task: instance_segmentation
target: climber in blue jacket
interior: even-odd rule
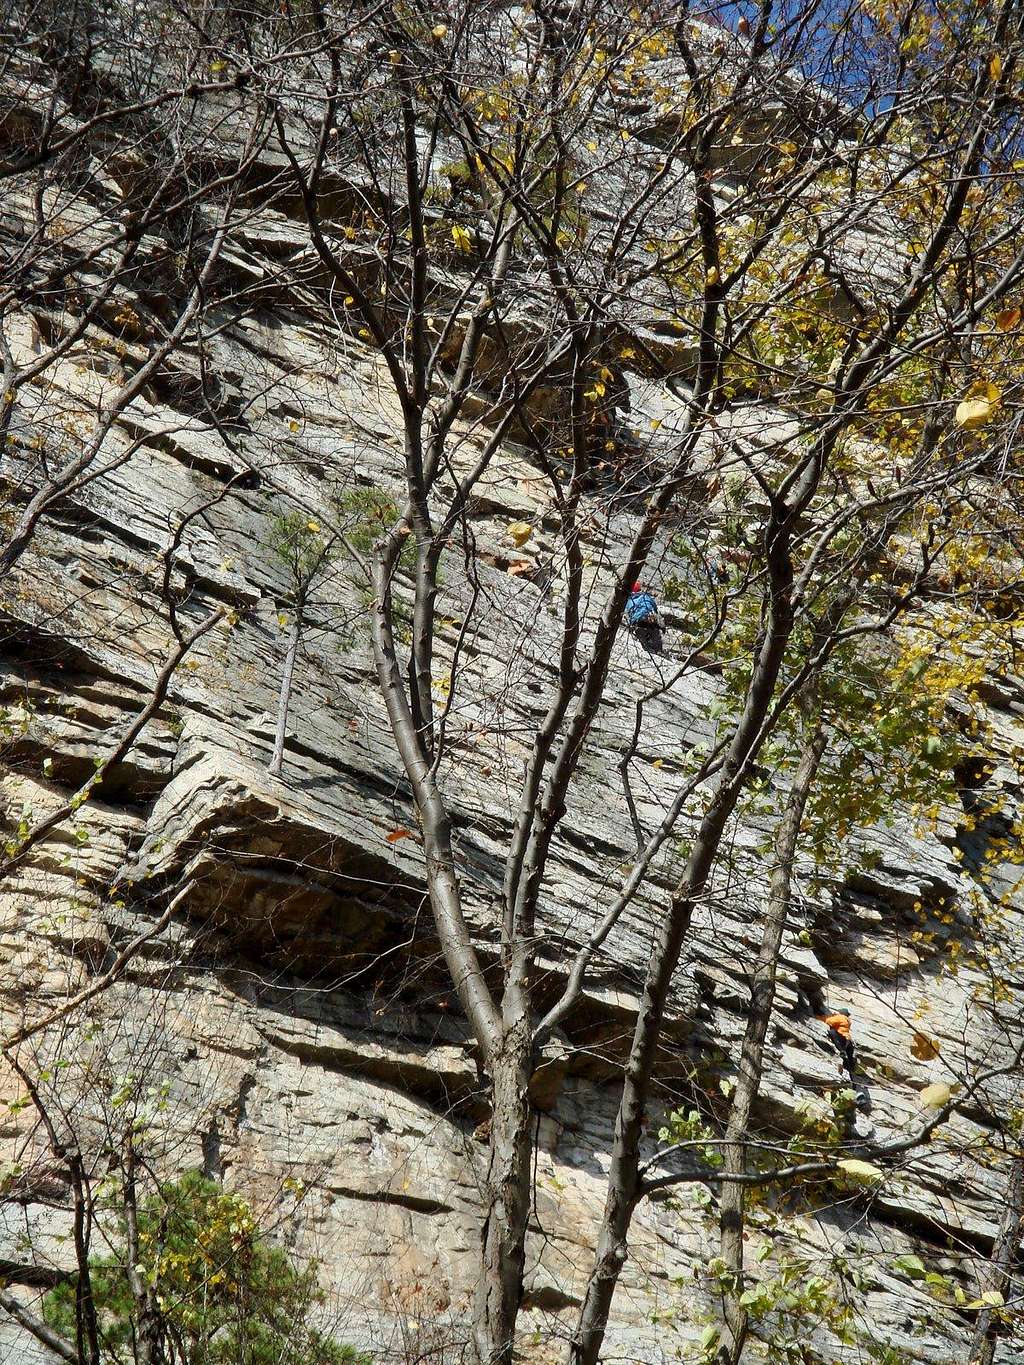
[[[642,582],[638,581],[633,585],[625,607],[625,615],[628,626],[644,648],[653,653],[662,653],[662,630],[658,614],[657,602]]]

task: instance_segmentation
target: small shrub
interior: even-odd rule
[[[334,1340],[309,1324],[310,1310],[325,1301],[315,1264],[298,1269],[285,1252],[263,1238],[248,1202],[195,1171],[165,1185],[139,1208],[137,1271],[156,1296],[166,1359],[189,1365],[370,1365],[370,1357]],[[122,1218],[113,1256],[90,1260],[90,1272],[100,1331],[101,1357],[105,1365],[127,1365],[134,1360],[133,1344],[139,1324],[126,1270],[127,1228]],[[62,1283],[44,1298],[43,1311],[47,1323],[71,1341],[75,1340],[75,1285]]]

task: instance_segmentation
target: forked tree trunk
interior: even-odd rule
[[[802,817],[827,742],[819,720],[815,720],[803,740],[800,759],[774,842],[775,859],[770,879],[767,912],[751,986],[751,997],[738,1074],[725,1134],[723,1175],[745,1174],[747,1161],[746,1140],[751,1110],[759,1091],[763,1068],[765,1040],[774,1003],[777,963],[790,902],[793,869]],[[720,1254],[733,1277],[733,1288],[725,1294],[723,1328],[716,1359],[717,1365],[739,1365],[748,1328],[748,1317],[739,1301],[743,1291],[745,1187],[739,1183],[724,1181],[720,1192]]]
[[[492,1068],[492,1102],[487,1171],[483,1187],[480,1275],[474,1313],[474,1339],[479,1365],[509,1365],[513,1355],[515,1327],[522,1298],[526,1234],[531,1202],[532,1115],[528,1089],[532,1068],[532,1028],[525,1012],[507,1031]]]
[[[765,722],[793,624],[789,598],[792,585],[792,565],[789,554],[789,517],[784,515],[767,539],[771,592],[770,618],[757,652],[743,709],[731,738],[716,791],[702,819],[692,845],[685,870],[653,942],[617,1114],[606,1197],[594,1263],[568,1353],[571,1365],[598,1365],[615,1288],[628,1253],[627,1238],[634,1210],[643,1193],[640,1162],[644,1123],[667,999],[696,903],[705,890],[728,821],[745,786],[753,762],[766,734]]]

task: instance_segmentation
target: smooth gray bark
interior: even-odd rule
[[[715,793],[697,831],[684,872],[653,945],[624,1080],[615,1128],[606,1202],[592,1270],[569,1355],[573,1365],[598,1365],[615,1288],[628,1253],[627,1238],[633,1212],[644,1191],[640,1175],[641,1140],[666,1001],[695,906],[705,889],[728,821],[747,781],[753,760],[766,736],[764,729],[792,626],[790,602],[792,567],[789,556],[788,519],[784,518],[769,541],[768,557],[771,585],[768,621],[753,665],[744,708],[735,727]]]
[[[1013,1269],[1019,1260],[1024,1229],[1024,1154],[1013,1157],[1004,1198],[1004,1209],[991,1260],[979,1279],[979,1293],[993,1291],[1000,1293],[1007,1302],[1013,1295]],[[970,1353],[970,1365],[993,1365],[998,1342],[1000,1321],[994,1308],[987,1308],[979,1312]]]
[[[302,631],[300,610],[296,609],[291,622],[279,698],[274,748],[268,770],[271,776],[281,777],[287,729],[287,721],[292,689],[294,668]]]
[[[768,903],[760,947],[751,982],[751,997],[736,1083],[725,1133],[723,1172],[727,1175],[746,1174],[747,1156],[746,1140],[752,1108],[759,1091],[763,1069],[764,1045],[774,1003],[778,958],[790,904],[793,868],[804,811],[827,742],[820,720],[815,719],[805,734],[797,769],[774,841],[775,859],[770,879]],[[725,1295],[723,1330],[717,1354],[717,1365],[739,1365],[748,1327],[747,1315],[738,1301],[743,1290],[745,1185],[740,1182],[724,1181],[720,1193],[720,1255],[734,1276],[734,1288]]]

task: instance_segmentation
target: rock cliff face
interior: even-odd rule
[[[282,507],[326,518],[359,488],[400,495],[398,422],[372,350],[272,284],[271,264],[297,250],[305,234],[285,214],[253,205],[225,267],[267,284],[256,308],[240,321],[210,313],[208,351],[227,436],[189,402],[199,363],[187,350],[133,402],[113,429],[109,472],[53,509],[3,592],[4,804],[11,829],[64,801],[144,706],[172,647],[164,575],[189,629],[219,605],[231,614],[195,647],[139,743],[1,889],[4,1031],[39,1017],[86,983],[161,909],[167,888],[188,887],[180,912],[110,989],[80,1010],[87,1028],[44,1046],[70,1060],[63,1098],[99,1135],[102,1105],[92,1081],[132,1075],[160,1094],[152,1138],[163,1170],[200,1168],[245,1192],[290,1247],[321,1260],[343,1337],[382,1350],[431,1350],[462,1332],[474,1266],[482,1109],[478,1066],[432,939],[414,814],[374,679],[366,586],[353,555],[338,557],[313,602],[298,661],[282,779],[267,775],[290,606],[285,570],[271,547]],[[1024,689],[1004,678],[990,687],[995,743],[963,799],[924,834],[910,813],[859,835],[848,866],[824,889],[803,885],[785,941],[759,1124],[783,1140],[798,1128],[805,1104],[843,1084],[837,1061],[797,998],[811,988],[852,1010],[872,1108],[857,1131],[898,1137],[921,1121],[920,1089],[1010,1062],[1016,1041],[996,1024],[983,971],[941,972],[946,957],[910,938],[922,926],[970,940],[969,894],[985,831],[968,833],[963,812],[997,800],[1012,817],[1020,797],[1007,756],[1024,746]],[[473,503],[473,572],[456,549],[444,564],[442,648],[450,650],[475,593],[470,671],[449,720],[448,788],[456,811],[456,843],[478,940],[493,957],[495,897],[528,733],[551,681],[559,582],[507,571],[512,557],[546,563],[545,493],[523,452],[508,444]],[[966,1359],[969,1319],[937,1304],[893,1262],[909,1253],[972,1287],[997,1230],[1005,1175],[979,1142],[1020,1084],[1009,1074],[876,1193],[823,1198],[820,1209],[796,1212],[782,1195],[752,1219],[751,1246],[789,1247],[823,1272],[845,1257],[861,1341],[832,1351],[853,1361],[884,1345],[934,1365]],[[540,1359],[573,1320],[600,1207],[621,1061],[654,922],[674,877],[670,850],[603,954],[581,1005],[537,1078],[538,1148],[523,1350],[540,1328]],[[558,837],[542,901],[543,970],[553,985],[636,841],[619,770],[641,697],[649,697],[632,791],[640,821],[652,822],[669,801],[682,755],[714,734],[715,673],[698,671],[673,682],[673,667],[623,636],[589,756]],[[760,927],[763,824],[738,827],[731,859],[696,917],[676,986],[661,1074],[665,1105],[713,1104],[735,1054]],[[684,1195],[639,1209],[607,1346],[607,1359],[674,1359],[700,1336],[700,1315],[715,1306],[699,1273],[717,1250],[714,1206]],[[39,386],[37,411],[18,417],[7,457],[25,471],[38,430],[94,412],[118,366],[110,329],[95,326]],[[71,1260],[63,1192],[38,1182],[5,1195],[0,1265],[27,1286]],[[586,549],[596,598],[634,524],[627,510],[610,517],[595,494]],[[24,1164],[45,1139],[24,1109],[3,1122],[6,1156]],[[23,313],[12,337],[19,362],[41,349],[40,320]],[[28,1362],[38,1350],[7,1324],[0,1359]],[[539,528],[525,552],[511,551],[504,528],[518,518]],[[672,395],[649,384],[641,401],[672,417]],[[1004,916],[1007,941],[1020,940],[1022,902],[1015,898]],[[684,572],[665,540],[651,576]],[[912,1051],[915,1029],[936,1042],[938,1053],[922,1061]],[[999,1360],[1024,1360],[1024,1341],[1004,1340]],[[1018,873],[1009,865],[994,884],[1010,889]]]

